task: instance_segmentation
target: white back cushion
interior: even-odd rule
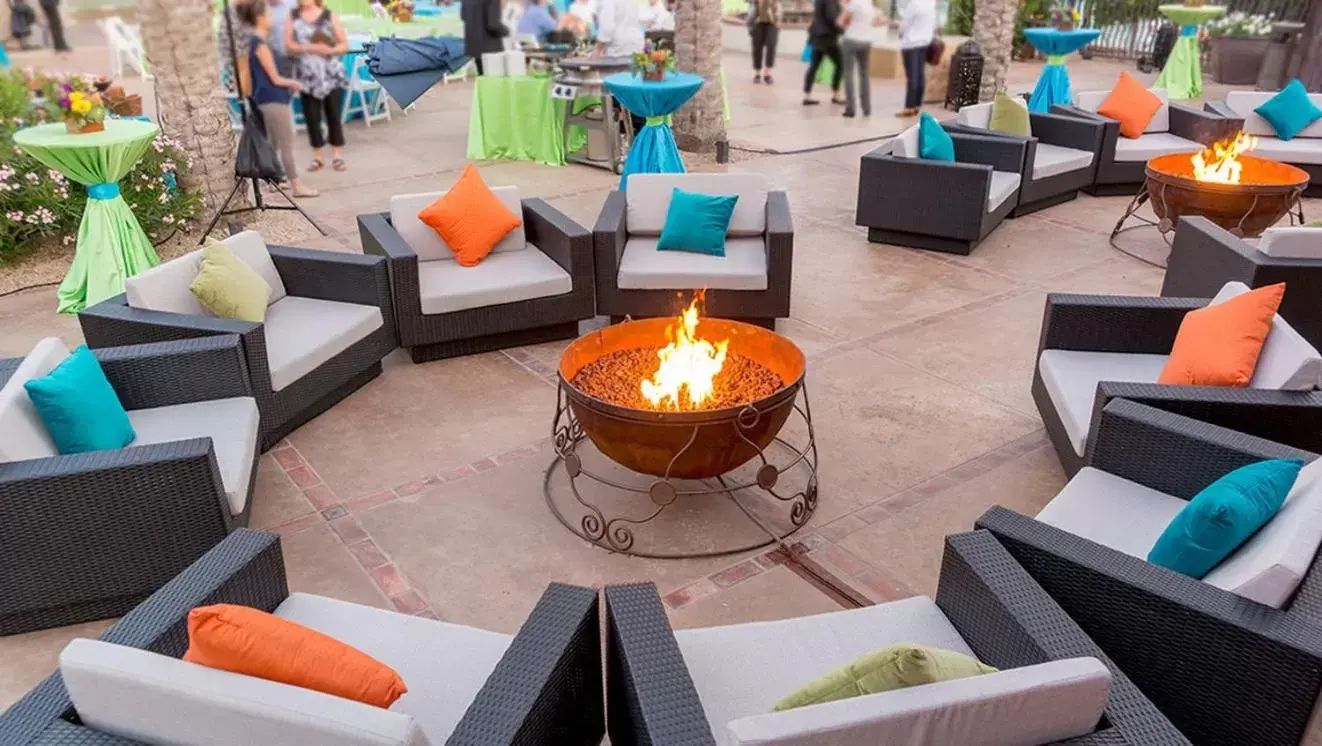
[[[1159,133],[1168,132],[1170,128],[1170,117],[1167,93],[1165,89],[1151,88],[1149,90],[1160,98],[1164,103],[1153,117],[1144,133]],[[1075,105],[1082,109],[1095,113],[1110,94],[1110,90],[1094,91],[1078,92],[1074,94]]]
[[[1225,104],[1235,114],[1244,118],[1244,131],[1254,135],[1276,137],[1276,131],[1267,120],[1257,114],[1254,110],[1275,96],[1279,92],[1239,91],[1231,91],[1226,94]],[[1310,124],[1295,137],[1322,138],[1322,119]],[[1322,106],[1322,93],[1310,93],[1309,98],[1315,105]]]
[[[398,195],[391,198],[390,205],[391,222],[399,235],[422,261],[435,260],[454,260],[454,253],[436,231],[418,219],[418,213],[445,194],[447,191]],[[520,220],[520,225],[511,231],[493,248],[492,252],[515,251],[524,249],[527,244],[526,236],[522,221],[521,195],[517,186],[497,186],[489,188],[503,205]]]
[[[1322,227],[1298,226],[1278,226],[1267,228],[1263,233],[1257,244],[1257,250],[1266,255],[1279,258],[1322,258]]]
[[[58,451],[23,387],[26,381],[47,375],[68,356],[69,350],[58,338],[50,337],[40,341],[26,357],[0,391],[0,463],[4,463],[56,456]]]
[[[896,136],[892,141],[891,154],[896,157],[913,158],[920,158],[919,125],[914,125]]]
[[[714,196],[739,195],[726,235],[737,237],[762,236],[766,230],[766,210],[767,196],[770,189],[768,180],[761,174],[734,172],[729,173],[655,174],[633,174],[628,177],[626,195],[628,231],[630,235],[659,235],[663,228],[674,188]]]
[[[215,316],[196,299],[189,289],[198,272],[203,250],[198,249],[173,259],[125,280],[126,297],[129,307],[195,316]]]
[[[265,746],[427,746],[428,741],[411,716],[306,689],[206,667],[135,648],[86,639],[75,639],[60,654],[60,669],[74,706],[85,725],[96,730],[157,746],[234,746],[240,744],[261,744]]]
[[[968,126],[986,130],[989,126],[992,112],[992,102],[961,107],[956,116],[956,122]]]
[[[286,289],[269,253],[266,242],[258,232],[251,230],[246,230],[229,237],[223,242],[233,253],[261,276],[272,289],[267,306],[287,296]]]
[[[1204,582],[1271,607],[1280,608],[1289,600],[1307,573],[1322,542],[1322,458],[1304,466],[1280,511],[1242,546],[1203,578]]]
[[[964,744],[982,746],[1027,746],[1062,741],[1092,732],[1099,721],[1107,700],[1111,676],[1105,666],[1095,658],[1076,658],[843,700],[776,713],[758,714],[729,723],[730,744],[769,746],[920,746]]]
[[[1261,351],[1253,376],[1249,384],[1250,388],[1297,391],[1310,391],[1317,388],[1322,376],[1322,355],[1278,314],[1273,317],[1271,329]],[[1241,282],[1228,282],[1212,300],[1211,305],[1223,302],[1238,295],[1249,292],[1249,288]]]

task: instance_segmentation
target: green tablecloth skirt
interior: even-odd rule
[[[564,121],[566,101],[549,97],[553,79],[543,76],[503,77],[479,76],[475,82],[468,134],[467,157],[472,160],[488,160],[493,159],[526,160],[554,166],[565,165]],[[570,138],[569,151],[574,152],[584,147],[587,141],[586,133],[580,127],[574,127]],[[600,97],[581,97],[574,102],[576,115],[600,103]]]
[[[1191,99],[1202,95],[1202,75],[1197,34],[1200,25],[1225,13],[1227,8],[1220,6],[1204,6],[1192,7],[1181,5],[1162,5],[1157,9],[1174,23],[1180,26],[1180,32],[1166,64],[1153,86],[1166,90],[1169,99]]]
[[[159,130],[154,123],[117,118],[105,121],[105,131],[88,134],[69,134],[62,123],[37,126],[18,131],[13,138],[15,144],[48,167],[58,171],[71,180],[88,187],[88,198],[80,226],[72,265],[57,292],[59,313],[75,313],[90,305],[124,292],[124,280],[159,264],[159,258],[130,207],[119,194],[118,182],[125,177],[150,146]]]

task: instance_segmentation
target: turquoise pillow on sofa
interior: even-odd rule
[[[1176,572],[1200,579],[1247,540],[1277,513],[1295,482],[1303,462],[1297,459],[1255,462],[1230,472],[1202,490],[1180,511],[1163,532],[1148,554],[1148,561]]]
[[[920,115],[919,130],[919,154],[921,159],[935,160],[951,162],[955,162],[955,152],[952,138],[931,114],[924,112]]]
[[[1306,89],[1300,80],[1296,78],[1269,100],[1253,110],[1269,122],[1281,140],[1290,140],[1322,116],[1322,110],[1310,100]]]
[[[716,196],[690,192],[674,187],[664,225],[657,246],[658,250],[685,251],[725,257],[725,244],[728,228],[738,196]]]
[[[126,412],[94,355],[85,344],[80,346],[47,375],[23,383],[27,394],[61,455],[122,448],[134,441],[135,434]]]

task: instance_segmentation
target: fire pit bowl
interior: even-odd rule
[[[675,320],[659,318],[624,322],[581,336],[564,351],[559,366],[560,386],[565,393],[571,411],[586,435],[606,457],[638,473],[673,479],[704,479],[727,474],[759,454],[775,439],[792,411],[806,369],[803,353],[787,338],[752,324],[706,317],[700,323],[704,339],[729,339],[729,349],[754,360],[778,375],[785,385],[774,393],[746,405],[719,409],[684,411],[659,411],[619,406],[585,394],[570,382],[583,367],[601,357],[617,351],[665,346],[667,329]]]
[[[1249,155],[1238,155],[1243,166],[1241,183],[1232,184],[1195,180],[1190,153],[1176,153],[1157,157],[1148,161],[1146,169],[1146,188],[1150,203],[1164,233],[1172,229],[1182,215],[1203,215],[1223,228],[1242,237],[1255,237],[1277,222],[1294,208],[1309,183],[1308,173],[1294,166]]]

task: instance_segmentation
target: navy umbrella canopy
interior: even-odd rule
[[[465,54],[462,40],[456,37],[433,37],[414,39],[389,37],[365,45],[369,69],[376,80],[402,108],[407,108],[445,76],[459,71],[468,63],[469,57]]]

